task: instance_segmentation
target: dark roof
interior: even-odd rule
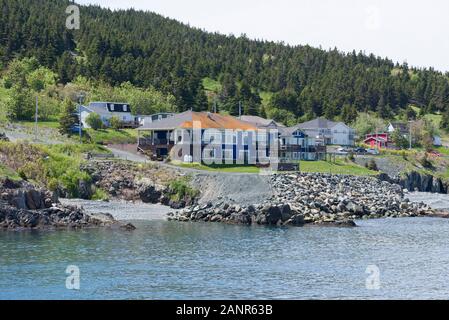
[[[293,127],[287,127],[279,128],[279,131],[282,137],[284,137],[291,136],[294,132],[298,130],[302,132],[305,136],[309,136],[298,126],[300,125],[297,125]]]
[[[271,119],[265,119],[261,117],[257,116],[249,116],[245,115],[247,116],[242,116],[241,115],[240,120],[251,123],[257,126],[258,127],[265,127],[274,126],[279,127],[283,127],[285,126]]]
[[[249,130],[256,130],[257,127],[247,122],[243,121],[231,116],[206,112],[199,112],[187,111],[156,122],[148,123],[138,129],[144,130],[160,130],[189,129],[193,128],[193,122],[201,122],[201,129],[226,129]]]
[[[324,118],[318,118],[313,120],[299,124],[298,127],[304,130],[305,129],[323,129],[321,128],[329,129],[333,128],[337,123],[326,119]]]
[[[100,115],[109,116],[111,115],[111,112],[110,112],[106,109],[102,107],[96,106],[83,106],[81,107],[91,112],[96,113]]]

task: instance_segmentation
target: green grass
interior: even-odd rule
[[[38,121],[38,127],[41,128],[45,128],[58,129],[59,127],[59,122],[57,121]],[[35,122],[33,121],[22,121],[18,122],[15,122],[19,125],[29,128],[34,128],[35,124]]]
[[[192,164],[177,162],[173,161],[172,164],[184,168],[188,168],[200,170],[219,172],[242,173],[254,173],[258,174],[261,170],[255,166],[235,165],[213,165],[207,166],[203,164],[195,163],[190,163]]]
[[[23,142],[18,143],[6,142],[0,142],[0,155],[4,161],[0,169],[1,175],[17,178],[17,175],[24,179],[46,187],[52,191],[61,189],[65,190],[68,196],[75,198],[79,196],[79,182],[84,181],[89,182],[92,178],[85,172],[81,171],[80,166],[84,161],[84,153],[89,152],[97,153],[102,152],[107,152],[104,148],[98,145],[76,144],[42,145]]]
[[[169,183],[169,187],[171,194],[170,199],[176,201],[182,200],[188,198],[189,198],[193,199],[199,195],[199,190],[192,188],[189,184],[190,177],[184,177],[174,180],[173,180]]]
[[[207,77],[203,79],[203,86],[206,91],[210,91],[213,92],[218,93],[222,90],[222,86],[220,82],[216,80]]]
[[[91,200],[102,201],[106,201],[110,199],[110,198],[107,192],[102,189],[98,188],[96,188]]]
[[[434,150],[443,155],[448,156],[449,156],[449,148],[443,147],[444,146],[440,147],[434,147]]]
[[[354,175],[358,176],[377,175],[378,172],[370,170],[366,168],[353,163],[347,162],[338,159],[335,163],[324,161],[300,161],[300,171],[308,173],[324,173],[344,175]]]
[[[13,170],[9,168],[2,164],[0,164],[0,179],[3,178],[8,178],[15,181],[20,181],[21,179],[21,177]]]
[[[87,129],[87,132],[91,139],[92,144],[93,143],[106,145],[109,144],[133,144],[137,142],[137,130],[133,129],[116,130],[110,129],[99,130]]]

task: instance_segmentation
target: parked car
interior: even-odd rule
[[[368,152],[367,151],[365,148],[359,147],[354,149],[354,153],[360,154],[364,154]]]
[[[368,149],[367,148],[366,153],[373,155],[379,155],[380,153],[378,149],[376,149],[370,148],[372,149]]]
[[[342,147],[337,149],[337,154],[344,155],[348,154],[349,153],[348,149]]]
[[[79,125],[75,125],[70,128],[70,132],[73,134],[79,134],[80,132],[80,127]],[[82,131],[82,128],[81,129]]]

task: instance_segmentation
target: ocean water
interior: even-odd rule
[[[137,230],[132,232],[104,230],[34,232],[0,232],[0,299],[445,299],[449,298],[449,220],[428,218],[407,218],[358,221],[359,227],[352,229],[328,228],[278,228],[235,226],[219,224],[167,222],[162,220],[136,221]],[[76,266],[79,270],[80,290],[70,290],[66,288],[67,266]]]

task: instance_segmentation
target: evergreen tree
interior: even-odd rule
[[[80,123],[77,115],[76,114],[76,107],[72,100],[68,98],[66,98],[63,103],[62,106],[62,111],[59,120],[59,130],[61,134],[70,134],[72,127]]]

